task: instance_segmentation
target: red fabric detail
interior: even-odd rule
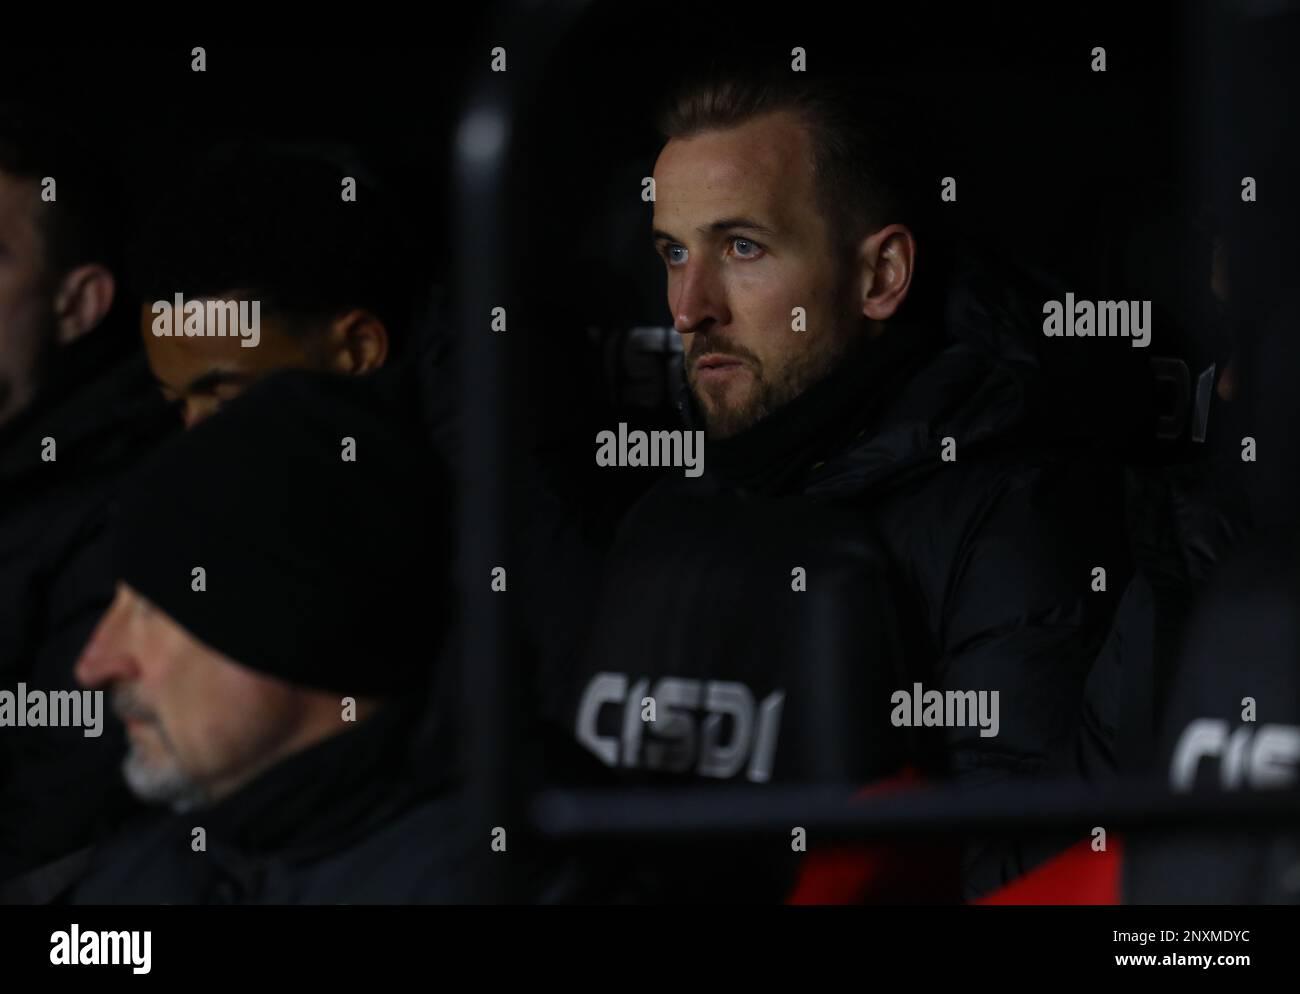
[[[878,842],[820,847],[810,850],[801,865],[799,877],[785,903],[796,905],[868,903],[951,903],[960,901],[959,850],[945,843]],[[858,793],[855,798],[877,796],[919,786],[923,781],[913,768],[905,767],[900,773],[872,784]]]
[[[1107,905],[1120,904],[1120,871],[1123,840],[1113,835],[1108,841],[1108,848],[1102,852],[1092,852],[1090,839],[1083,841],[1024,875],[972,903],[990,905]]]

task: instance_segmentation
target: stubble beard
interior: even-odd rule
[[[752,353],[716,340],[705,343],[697,339],[685,364],[686,382],[697,408],[704,415],[707,438],[714,441],[726,440],[744,432],[783,407],[828,375],[848,351],[847,343],[838,337],[831,340],[825,348],[805,350],[794,354],[778,368],[771,371]],[[752,381],[740,397],[729,402],[721,391],[715,393],[707,387],[701,388],[696,373],[695,360],[707,352],[717,352],[740,356]]]

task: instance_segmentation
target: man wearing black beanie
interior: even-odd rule
[[[114,710],[126,721],[131,747],[123,773],[137,796],[174,810],[129,828],[95,855],[91,871],[70,897],[78,903],[320,903],[456,901],[472,898],[473,860],[491,851],[486,830],[471,845],[448,792],[425,790],[411,743],[428,695],[450,610],[445,585],[450,560],[448,490],[438,462],[414,435],[406,435],[409,374],[398,370],[370,378],[323,377],[295,372],[277,374],[161,451],[129,484],[121,504],[118,595],[78,662],[77,677],[86,687],[109,689]]]

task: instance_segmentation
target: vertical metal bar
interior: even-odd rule
[[[454,136],[460,302],[457,332],[461,337],[461,403],[459,536],[462,616],[460,708],[462,756],[472,836],[480,831],[483,846],[490,847],[495,829],[505,828],[507,852],[510,832],[509,710],[506,641],[510,623],[506,518],[508,485],[506,467],[511,420],[509,411],[507,335],[490,330],[492,307],[503,306],[506,274],[500,259],[505,223],[504,195],[511,120],[505,88],[489,80],[471,99]],[[508,859],[489,859],[478,892],[486,902],[509,898]],[[507,593],[492,591],[492,571],[497,565],[507,569]]]
[[[512,690],[511,634],[515,629],[509,582],[511,502],[521,499],[515,459],[522,418],[515,389],[524,355],[518,318],[510,316],[509,251],[519,233],[512,230],[509,203],[512,160],[518,157],[515,97],[536,86],[558,42],[582,4],[534,5],[492,25],[482,52],[482,68],[473,67],[477,81],[470,88],[452,140],[458,300],[456,334],[460,336],[460,396],[458,540],[461,607],[460,742],[471,834],[480,832],[484,848],[491,846],[495,829],[505,829],[505,853],[493,852],[476,893],[483,903],[524,899],[511,872],[510,839],[526,833],[524,785],[517,778],[518,709],[522,704]],[[492,72],[489,67],[491,49],[499,45],[506,50],[506,72]],[[492,331],[493,308],[506,307],[506,331]],[[506,570],[506,591],[493,591],[492,572],[497,566]]]

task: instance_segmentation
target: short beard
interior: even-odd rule
[[[138,799],[150,804],[168,804],[175,812],[185,812],[204,807],[208,804],[209,798],[201,786],[182,772],[172,759],[162,763],[145,759],[133,745],[122,765],[123,776],[129,788]]]
[[[136,797],[147,803],[170,805],[177,813],[204,807],[209,801],[206,790],[180,768],[172,745],[156,716],[141,707],[128,687],[120,687],[113,695],[113,709],[120,716],[131,716],[151,722],[168,754],[162,759],[148,759],[133,742],[122,764],[123,776],[129,788]]]
[[[829,375],[849,351],[849,343],[838,339],[824,350],[803,352],[788,361],[769,378],[754,354],[720,341],[705,342],[702,335],[695,343],[683,366],[686,383],[697,409],[703,414],[707,436],[715,442],[728,439],[747,430],[789,403],[809,388]],[[695,358],[711,350],[739,356],[747,360],[747,367],[755,380],[752,390],[740,404],[719,409],[709,408],[694,380]]]

